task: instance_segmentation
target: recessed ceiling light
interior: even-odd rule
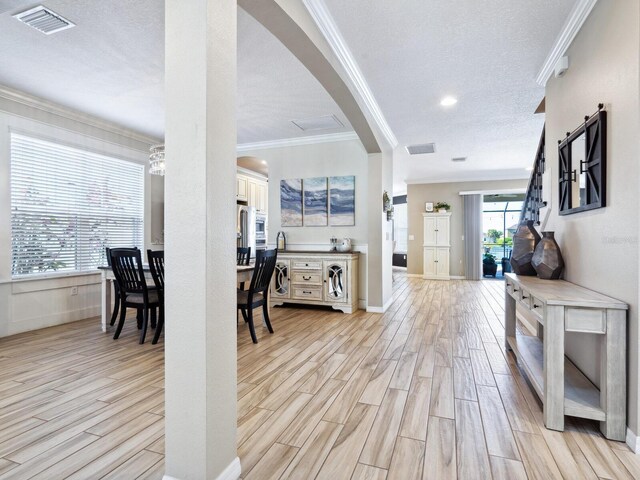
[[[457,99],[454,97],[450,96],[446,96],[441,100],[440,105],[445,106],[451,106],[457,103]]]
[[[266,160],[262,160],[261,162],[263,165],[267,165],[267,161]]]

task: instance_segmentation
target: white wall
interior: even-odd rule
[[[287,237],[287,247],[293,249],[329,250],[331,237],[350,237],[355,250],[360,251],[360,291],[359,298],[362,304],[366,301],[367,277],[367,260],[366,255],[368,243],[367,216],[368,156],[359,140],[344,141],[263,149],[259,150],[243,151],[241,155],[249,155],[268,161],[268,179],[269,184],[268,201],[268,243],[275,246],[277,232],[283,230]],[[280,181],[284,179],[337,176],[355,175],[355,226],[297,227],[282,227],[280,217],[280,204],[279,189]]]
[[[628,425],[636,435],[640,435],[640,423],[638,351],[639,347],[638,308],[639,266],[638,237],[639,222],[638,195],[640,183],[638,161],[640,154],[638,135],[640,129],[639,108],[640,10],[638,1],[599,1],[568,50],[570,68],[562,78],[550,78],[546,88],[546,184],[553,187],[544,192],[545,200],[551,201],[551,215],[545,229],[555,232],[565,260],[565,279],[629,303],[628,323]],[[558,216],[558,165],[557,140],[565,138],[565,133],[580,125],[584,116],[592,114],[600,101],[607,106],[607,208],[565,216]],[[600,358],[596,336],[573,334],[566,342],[567,353],[593,382],[597,381]]]
[[[0,94],[0,337],[95,316],[100,313],[100,277],[97,273],[44,279],[12,281],[11,276],[10,178],[10,131],[15,130],[26,134],[67,144],[136,162],[147,164],[149,144],[93,125],[91,121],[84,122],[52,113],[44,107],[36,108],[37,102],[19,101]],[[150,219],[152,197],[148,173],[145,183],[145,219]],[[151,244],[151,222],[145,222],[145,248],[159,248]],[[154,188],[155,202],[162,202],[163,193],[161,188]],[[72,286],[78,286],[78,296],[70,296]]]

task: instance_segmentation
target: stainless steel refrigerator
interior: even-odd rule
[[[251,258],[255,257],[256,247],[256,212],[255,207],[241,205],[237,205],[237,247],[251,247]]]

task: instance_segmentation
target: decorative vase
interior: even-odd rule
[[[447,213],[447,209],[443,208],[440,208],[439,211],[439,213]]]
[[[533,220],[528,220],[521,223],[513,237],[513,248],[510,262],[513,272],[519,275],[525,275],[536,276],[536,271],[532,264],[532,258],[537,245],[540,240],[540,236],[533,226]]]
[[[554,232],[542,232],[543,236],[536,248],[532,259],[532,263],[540,279],[558,279],[564,268],[564,261],[559,246],[555,240],[554,236]]]

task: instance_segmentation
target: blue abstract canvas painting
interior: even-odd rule
[[[316,177],[303,180],[304,197],[303,204],[304,205],[303,216],[305,226],[327,226],[328,222],[328,200],[327,177]]]
[[[285,180],[281,180],[280,185],[281,219],[281,227],[294,227],[303,225],[302,208],[302,179],[287,179]]]
[[[355,176],[336,176],[334,177],[329,177],[329,203],[330,207],[329,221],[331,226],[351,226],[355,225]]]

